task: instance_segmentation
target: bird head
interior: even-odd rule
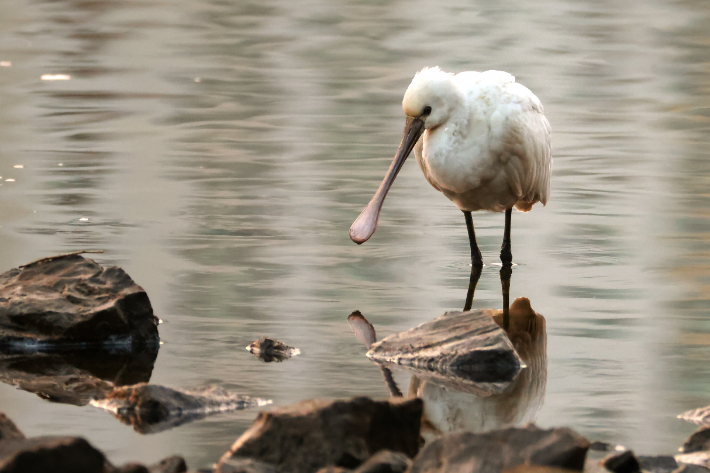
[[[370,238],[375,231],[382,206],[388,191],[404,162],[425,130],[431,130],[446,122],[454,109],[460,101],[460,94],[453,80],[453,75],[442,71],[437,67],[424,69],[416,74],[405,94],[403,101],[403,109],[406,115],[406,120],[402,140],[392,163],[380,186],[371,200],[350,228],[350,239],[358,244],[362,244]]]
[[[405,116],[424,121],[424,129],[430,129],[435,128],[443,124],[450,116],[455,106],[461,102],[460,93],[453,80],[453,74],[443,72],[437,67],[423,69],[416,74],[404,95],[402,105]]]

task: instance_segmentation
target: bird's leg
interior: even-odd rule
[[[471,260],[472,268],[480,268],[483,266],[482,257],[481,253],[476,242],[475,234],[472,220],[471,211],[463,211],[465,217],[468,233],[471,251]]]
[[[463,312],[471,310],[475,290],[482,271],[482,266],[473,266],[471,272],[468,290],[464,308]]]
[[[500,276],[502,289],[503,299],[503,329],[507,332],[509,328],[509,296],[510,284],[512,273],[512,266],[508,265],[504,265],[500,271]]]
[[[503,266],[508,266],[512,265],[511,236],[510,238],[511,228],[511,224],[512,208],[510,208],[505,211],[505,226],[503,243],[501,247],[501,252],[500,256]]]

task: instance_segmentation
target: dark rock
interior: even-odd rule
[[[74,345],[85,344],[98,345],[124,343],[127,339],[135,346],[158,342],[158,319],[154,316],[147,294],[119,267],[104,268],[93,261],[76,254],[44,259],[0,274],[0,345],[6,350],[22,350],[28,346],[43,348],[69,344]]]
[[[669,473],[678,468],[678,465],[674,457],[661,455],[662,456],[646,456],[642,455],[637,458],[642,469],[654,473]]]
[[[92,402],[92,404],[112,412],[114,416],[126,425],[132,425],[135,431],[144,434],[160,432],[207,416],[214,413],[238,410],[271,404],[271,401],[239,395],[214,387],[191,391],[183,391],[161,386],[141,383],[136,385],[116,388],[102,400]]]
[[[681,452],[686,453],[691,453],[701,451],[705,451],[710,450],[710,427],[702,428],[691,435],[685,442],[681,448]]]
[[[13,439],[0,442],[0,473],[104,473],[104,468],[107,463],[104,455],[93,447],[83,438],[75,437],[36,437],[28,439]]]
[[[412,460],[404,454],[387,450],[382,450],[371,457],[364,463],[352,472],[355,473],[403,473],[412,465]]]
[[[24,439],[25,437],[23,433],[19,430],[12,420],[8,418],[4,413],[0,413],[0,441],[4,440],[15,439]]]
[[[273,464],[285,472],[303,473],[314,472],[326,466],[335,466],[347,468],[356,468],[376,452],[386,449],[414,456],[418,450],[420,424],[423,406],[421,399],[377,401],[362,397],[346,401],[308,400],[294,405],[278,408],[270,412],[260,413],[253,425],[238,439],[220,461],[220,465],[235,457],[251,458]]]
[[[219,463],[213,473],[282,473],[276,466],[249,458],[230,458]]]
[[[471,432],[461,432],[447,434],[427,444],[415,458],[408,473],[431,473],[438,472],[445,473],[498,472],[524,463],[582,471],[585,463],[586,453],[589,445],[587,440],[567,428],[543,430],[531,425],[521,428],[512,428],[479,434]]]
[[[271,362],[275,361],[280,362],[285,360],[293,356],[300,354],[300,350],[296,348],[290,347],[277,340],[266,337],[262,337],[255,341],[246,348],[259,359],[265,362]]]
[[[177,455],[173,455],[162,460],[160,462],[149,467],[149,473],[186,473],[188,469],[187,470],[187,465],[183,457]]]
[[[50,401],[81,406],[88,404],[91,400],[103,398],[117,386],[129,385],[149,381],[158,350],[147,347],[141,350],[111,353],[104,350],[84,350],[60,352],[27,354],[0,354],[0,381],[16,386],[23,390],[35,393],[42,398]]]
[[[614,450],[614,446],[608,443],[599,441],[594,441],[590,443],[589,451],[606,452],[608,452]]]
[[[626,450],[627,451],[612,454],[603,459],[601,462],[606,469],[615,473],[635,473],[640,471],[640,464],[632,451]]]
[[[488,395],[495,392],[502,392],[520,371],[522,363],[506,333],[497,325],[487,310],[461,312],[449,312],[436,319],[404,332],[392,335],[372,345],[367,355],[370,359],[382,363],[402,365],[415,370],[417,375],[423,378],[431,377],[434,382],[440,382],[455,389],[481,395]],[[480,388],[481,383],[504,383]]]
[[[674,470],[673,473],[709,473],[710,471],[707,467],[702,466],[693,464],[681,464],[678,469]]]

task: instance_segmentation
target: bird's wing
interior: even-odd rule
[[[521,210],[529,210],[533,203],[540,201],[545,204],[549,195],[551,164],[551,127],[543,112],[542,105],[535,95],[519,83],[507,83],[504,88],[504,97],[491,115],[489,140],[491,154],[497,158],[503,168],[511,188],[518,196],[521,203],[530,204],[519,206]]]

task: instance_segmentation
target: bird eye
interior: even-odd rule
[[[431,114],[432,108],[429,106],[427,106],[423,109],[422,116],[427,116]]]

